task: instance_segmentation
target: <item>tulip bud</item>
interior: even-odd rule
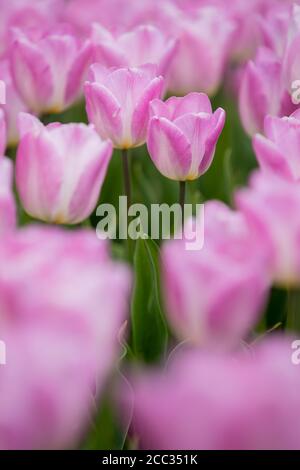
[[[155,165],[162,174],[170,179],[183,181],[195,179],[207,171],[212,162],[217,142],[225,123],[225,111],[219,107],[213,114],[209,98],[203,93],[191,93],[182,98],[172,97],[165,102],[155,99],[151,104],[151,116],[148,133],[147,144],[149,153]]]
[[[298,110],[289,117],[277,118],[279,117],[266,116],[264,124],[264,135],[256,134],[253,140],[253,146],[258,160],[263,171],[269,172],[293,181],[300,181],[300,111]]]
[[[95,208],[112,153],[112,146],[110,142],[101,140],[92,126],[81,124],[65,124],[53,123],[44,127],[39,120],[31,115],[22,113],[19,120],[20,132],[20,142],[17,153],[16,164],[16,182],[21,201],[26,211],[32,216],[44,221],[61,224],[76,224],[87,218]]]
[[[268,274],[264,267],[264,254],[257,243],[252,242],[252,237],[244,218],[240,213],[232,211],[220,202],[211,201],[205,205],[204,214],[204,247],[198,251],[187,251],[185,239],[171,241],[166,243],[163,249],[162,263],[165,295],[168,318],[172,327],[180,340],[186,340],[195,344],[211,348],[224,349],[235,347],[256,324],[263,305],[268,284]]]
[[[106,69],[99,64],[93,64],[90,69],[90,73],[89,80],[85,84],[86,107],[89,121],[93,123],[97,131],[102,138],[112,140],[114,147],[118,148],[127,149],[133,147],[137,147],[145,143],[149,117],[149,103],[155,98],[159,98],[162,94],[164,82],[162,76],[156,77],[156,66],[148,65],[138,68]]]
[[[11,48],[10,56],[12,73],[15,85],[20,95],[30,111],[37,113],[59,113],[72,104],[80,95],[82,82],[92,57],[92,51],[91,44],[86,43],[79,47],[77,39],[73,36],[59,33],[55,34],[49,34],[34,40],[17,30]]]

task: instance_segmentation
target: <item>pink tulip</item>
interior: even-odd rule
[[[3,111],[0,107],[0,157],[4,154],[6,147],[6,127],[5,116]]]
[[[114,367],[119,350],[118,333],[126,318],[130,279],[127,269],[109,260],[106,243],[97,240],[92,232],[84,231],[64,232],[58,229],[30,227],[2,239],[0,249],[0,308],[1,340],[6,343],[7,358],[6,365],[0,367],[0,449],[54,449],[69,448],[77,445],[89,426],[108,375]]]
[[[149,153],[155,165],[164,176],[176,180],[194,180],[207,171],[212,162],[217,141],[222,131],[225,121],[225,111],[219,107],[213,114],[209,99],[205,94],[197,93],[191,93],[182,98],[172,97],[165,102],[155,99],[151,104],[151,116],[148,133],[147,144]]]
[[[149,116],[149,103],[155,98],[159,98],[162,93],[164,82],[162,76],[156,77],[156,66],[148,65],[136,68],[106,69],[99,64],[91,65],[89,81],[85,83],[86,107],[89,121],[93,123],[100,136],[105,139],[110,138],[116,148],[124,148],[137,147],[145,143]]]
[[[299,56],[300,40],[300,5],[294,4],[293,10],[290,22],[288,34],[288,38],[284,54],[283,61],[283,75],[285,83],[286,88],[293,99],[297,98],[296,104],[300,104],[299,92],[300,84],[300,60]],[[295,89],[296,88],[296,94],[294,97]],[[294,86],[296,82],[296,87]]]
[[[12,189],[13,179],[13,166],[11,160],[5,157],[0,157],[0,235],[15,227],[16,223],[16,208],[15,201]]]
[[[259,245],[253,242],[251,233],[248,229],[245,219],[240,213],[232,211],[220,202],[210,202],[205,205],[204,214],[204,246],[202,250],[196,251],[188,251],[186,247],[186,239],[176,240],[166,243],[163,249],[162,262],[164,289],[168,317],[170,324],[180,340],[190,341],[195,344],[211,348],[233,348],[247,335],[257,322],[262,309],[268,284],[268,274],[264,268],[265,261],[263,253]]]
[[[300,257],[299,253],[300,229],[299,213],[300,209],[300,189],[299,185],[285,180],[274,175],[257,172],[252,176],[249,188],[239,190],[236,196],[237,206],[244,213],[253,234],[253,242],[256,238],[264,250],[268,259],[266,263],[274,281],[276,283],[284,287],[289,287],[300,284]]]
[[[134,411],[132,425],[133,434],[141,449],[182,450],[275,450],[300,449],[300,379],[299,368],[292,363],[291,358],[293,351],[291,347],[292,340],[279,337],[264,342],[248,351],[234,355],[218,355],[195,351],[183,352],[173,359],[167,370],[137,375],[132,380],[134,396]],[[198,455],[198,464],[202,459]]]
[[[269,116],[265,117],[264,132],[264,136],[259,134],[255,135],[253,142],[253,146],[258,160],[263,171],[265,171],[273,173],[293,181],[300,181],[300,109],[288,117],[281,118]]]
[[[36,113],[59,113],[76,101],[80,97],[82,84],[92,57],[92,48],[89,42],[80,45],[76,38],[71,35],[55,33],[32,38],[17,30],[14,41],[11,47],[10,56],[12,73],[15,85],[20,95],[30,110]]]
[[[10,38],[11,29],[17,27],[27,32],[39,29],[42,27],[52,28],[58,20],[59,13],[63,5],[63,0],[9,0],[0,0],[0,9],[1,13],[0,22],[0,56],[6,56],[9,54]]]
[[[12,80],[11,75],[9,68],[9,60],[2,60],[0,63],[0,80],[4,80],[6,87],[6,103],[2,107],[5,115],[5,119],[7,128],[7,143],[9,146],[13,146],[17,144],[19,139],[18,134],[17,124],[17,120],[19,112],[27,112],[28,109],[20,97],[14,85]]]
[[[92,38],[95,48],[96,61],[108,67],[122,67],[126,66],[133,67],[139,67],[145,64],[150,63],[157,65],[157,70],[159,75],[166,76],[176,51],[176,40],[167,38],[157,27],[146,25],[142,25],[137,27],[131,31],[115,36],[98,24],[94,24]]]
[[[179,39],[179,47],[172,65],[170,73],[170,89],[174,94],[181,95],[194,91],[207,93],[209,95],[214,95],[218,89],[223,76],[224,70],[230,51],[230,47],[234,30],[234,24],[223,11],[221,8],[209,7],[204,7],[199,9],[191,15],[185,14],[179,10],[176,19],[174,20]]]
[[[36,118],[23,112],[20,116],[20,142],[17,153],[16,166],[16,182],[21,201],[26,211],[32,216],[44,221],[61,224],[76,224],[86,219],[94,210],[112,153],[112,146],[110,142],[101,140],[92,127],[82,124],[64,124],[55,123],[45,126]]]
[[[280,60],[276,57],[272,51],[262,47],[258,52],[255,61],[249,61],[245,68],[240,86],[239,105],[240,115],[244,129],[251,136],[258,132],[263,132],[264,119],[266,115],[280,116],[290,114],[293,110],[293,105],[291,100],[283,85],[281,74],[282,69]]]

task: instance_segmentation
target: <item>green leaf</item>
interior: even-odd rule
[[[168,332],[161,304],[159,264],[159,249],[155,242],[150,239],[137,239],[134,261],[135,273],[135,281],[132,304],[132,336],[133,350],[135,357],[148,363],[157,361],[165,353],[168,339]]]

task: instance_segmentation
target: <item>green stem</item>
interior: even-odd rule
[[[300,293],[299,289],[292,288],[288,287],[287,290],[287,324],[286,322],[287,329],[296,332],[300,332]]]
[[[123,174],[123,178],[124,190],[125,194],[127,197],[127,212],[128,214],[128,209],[131,205],[131,184],[130,175],[129,158],[129,154],[128,149],[122,149],[122,154]],[[133,258],[133,251],[132,242],[127,233],[127,246],[128,258],[129,262],[132,262]]]
[[[180,181],[179,184],[179,203],[181,207],[182,215],[182,226],[184,223],[184,209],[186,194],[186,182],[184,181]]]

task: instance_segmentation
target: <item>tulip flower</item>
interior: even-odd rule
[[[19,137],[18,135],[17,120],[19,112],[27,112],[28,108],[22,100],[17,91],[13,83],[11,75],[9,68],[9,60],[2,60],[0,63],[0,80],[3,80],[6,86],[6,103],[2,107],[5,117],[6,124],[7,130],[7,146],[14,146],[18,143]]]
[[[150,104],[151,112],[147,141],[148,150],[151,158],[158,169],[163,175],[171,179],[181,181],[194,180],[207,171],[212,162],[217,142],[225,123],[225,111],[219,107],[213,114],[209,98],[203,93],[191,93],[182,98],[172,97],[165,102],[156,99]]]
[[[76,224],[86,219],[91,214],[97,203],[99,194],[112,153],[112,146],[110,142],[101,140],[93,128],[83,124],[63,124],[55,123],[45,126],[36,118],[23,112],[20,116],[20,142],[17,153],[16,164],[16,183],[21,201],[25,209],[31,216],[44,221],[60,224]]]
[[[157,27],[146,25],[142,25],[138,26],[131,31],[127,32],[115,37],[112,33],[105,29],[96,22],[93,26],[92,41],[94,45],[96,61],[108,67],[123,67],[121,66],[138,67],[150,63],[157,65],[157,71],[159,75],[166,76],[176,51],[176,40],[167,38]]]
[[[80,95],[83,81],[92,57],[92,48],[89,42],[80,45],[75,37],[69,34],[56,33],[44,35],[40,38],[32,38],[25,35],[20,31],[16,30],[10,52],[11,69],[15,85],[21,97],[30,110],[35,113],[59,113],[76,101]]]
[[[284,53],[283,60],[283,75],[286,88],[291,96],[295,104],[299,105],[300,101],[299,96],[300,70],[300,60],[299,56],[300,38],[300,6],[295,3],[293,7],[292,15],[290,21],[287,42]],[[294,87],[296,83],[296,91]]]
[[[285,117],[281,118],[269,116],[265,117],[264,130],[264,136],[259,134],[255,135],[253,141],[253,146],[258,160],[263,171],[270,172],[288,179],[292,181],[300,181],[300,110],[293,113],[290,117]]]
[[[247,335],[257,322],[263,306],[269,281],[268,274],[265,269],[265,259],[264,254],[259,245],[254,243],[246,222],[242,215],[229,209],[223,204],[219,202],[209,202],[205,205],[204,216],[204,247],[197,251],[187,251],[186,246],[186,238],[166,242],[162,255],[162,261],[164,292],[166,303],[167,317],[171,326],[179,339],[210,348],[226,349],[236,347]]]
[[[107,243],[96,239],[91,231],[62,231],[56,228],[29,227],[1,239],[0,254],[0,310],[1,340],[6,343],[7,363],[1,367],[0,380],[1,395],[0,408],[0,450],[60,449],[78,446],[89,426],[95,409],[95,402],[99,400],[110,371],[114,369],[119,351],[118,334],[126,318],[130,279],[130,275],[126,268],[110,260],[107,251]]]
[[[149,117],[149,104],[153,99],[161,97],[164,82],[162,76],[156,76],[156,67],[151,65],[134,68],[106,69],[99,64],[93,64],[90,69],[90,74],[89,79],[85,84],[86,107],[89,121],[94,124],[97,131],[102,138],[112,140],[114,147],[124,149],[141,146],[146,142],[146,135]]]
[[[211,96],[216,93],[221,81],[229,54],[235,26],[226,13],[220,8],[210,6],[200,8],[192,15],[185,14],[180,10],[175,20],[175,25],[179,40],[178,51],[172,64],[170,72],[170,83],[169,87],[172,92],[177,95],[183,95],[193,91],[204,92]]]
[[[251,177],[249,188],[239,190],[236,195],[236,200],[237,206],[242,212],[246,218],[253,235],[253,240],[257,239],[260,245],[266,254],[267,258],[266,264],[271,274],[272,278],[276,284],[286,288],[300,285],[300,259],[299,255],[300,225],[299,217],[300,205],[300,189],[299,185],[278,177],[276,174],[269,174],[258,172]]]
[[[246,66],[241,80],[239,96],[239,108],[241,120],[245,131],[251,136],[258,132],[263,133],[264,119],[266,115],[281,116],[291,113],[294,109],[293,104],[287,92],[284,88],[281,75],[282,69],[281,62],[273,52],[265,48],[260,48],[254,61],[249,61]]]
[[[300,379],[299,368],[291,362],[292,348],[292,341],[279,337],[275,339],[268,339],[246,352],[233,355],[220,355],[196,351],[182,351],[171,360],[167,370],[152,372],[133,376],[131,383],[134,395],[134,408],[132,420],[132,432],[140,449],[183,450],[284,450],[300,448]],[[125,412],[129,402],[128,397],[122,397]]]
[[[16,223],[16,208],[15,201],[12,189],[13,179],[13,166],[12,161],[5,157],[0,157],[0,235],[11,229],[15,227]]]
[[[0,107],[0,157],[4,154],[6,147],[6,125],[4,113],[2,109]]]

